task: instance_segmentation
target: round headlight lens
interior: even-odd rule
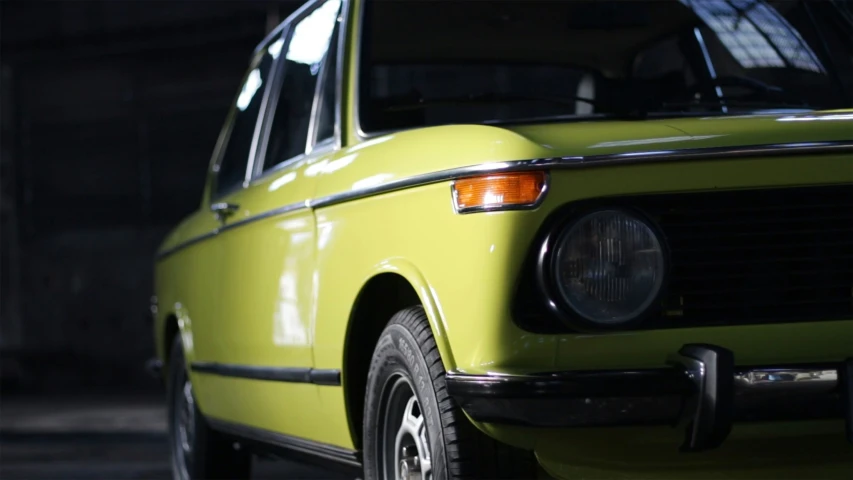
[[[597,324],[617,325],[632,320],[645,311],[658,295],[663,281],[664,271],[664,255],[660,240],[650,226],[639,218],[618,210],[608,210],[591,213],[579,219],[558,238],[553,259],[552,271],[559,292],[571,308],[579,315]]]

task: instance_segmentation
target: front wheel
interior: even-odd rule
[[[392,318],[380,337],[374,353],[368,376],[365,409],[364,442],[364,465],[366,478],[384,480],[418,480],[480,478],[500,479],[519,478],[531,479],[537,477],[538,468],[533,454],[495,441],[475,428],[447,392],[443,365],[425,313],[420,306],[401,310]]]

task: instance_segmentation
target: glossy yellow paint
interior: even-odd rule
[[[298,209],[226,230],[177,251],[156,263],[155,282],[160,305],[155,324],[158,356],[166,360],[165,322],[176,316],[189,362],[219,362],[239,365],[343,369],[349,322],[358,293],[376,275],[394,272],[412,285],[425,307],[446,369],[475,373],[659,366],[684,343],[707,342],[731,348],[743,364],[835,361],[853,355],[853,318],[814,323],[695,328],[592,335],[535,335],[518,328],[509,315],[509,303],[523,261],[543,220],[560,205],[581,199],[631,193],[717,190],[781,186],[853,183],[853,160],[847,155],[826,155],[811,157],[779,157],[643,164],[553,171],[548,196],[537,210],[459,215],[452,208],[449,181],[421,186],[313,209]],[[431,127],[361,140],[353,123],[356,24],[350,24],[342,150],[312,154],[268,174],[223,199],[241,205],[226,225],[284,206],[451,168],[533,158],[582,156],[705,147],[844,140],[853,140],[853,120],[817,120],[781,115],[742,117],[583,122],[505,127],[466,125]],[[677,477],[697,473],[728,475],[727,458],[741,466],[750,463],[735,452],[746,445],[828,445],[825,463],[832,472],[837,461],[849,461],[837,423],[823,423],[800,430],[785,425],[738,427],[735,440],[717,453],[674,457],[679,433],[661,429],[537,430],[478,424],[482,430],[506,442],[534,449],[552,474],[568,478],[584,469],[585,474],[660,476],[665,469]],[[237,379],[195,373],[191,374],[201,410],[214,417],[347,448],[354,448],[342,387]],[[162,244],[162,252],[214,231],[220,226],[208,209],[207,192],[199,211],[187,218]],[[813,450],[792,448],[784,462],[812,465]],[[622,445],[621,456],[613,457],[614,448]],[[357,15],[358,1],[349,12]]]
[[[197,356],[195,360],[220,362],[225,364],[262,367],[274,365],[309,368],[313,365],[312,350],[314,330],[314,303],[313,260],[316,241],[314,217],[308,209],[274,216],[223,232],[215,241],[222,244],[225,251],[240,253],[227,255],[222,262],[222,276],[213,297],[218,304],[216,316],[204,326],[210,330],[208,338],[216,338],[216,347],[209,357]],[[307,384],[228,379],[220,377],[200,375],[206,377],[198,388],[206,412],[216,418],[275,431],[286,431],[298,436],[307,436],[322,419],[309,417],[317,403],[316,386]],[[238,211],[225,225],[263,213],[272,205],[286,205],[296,203],[313,195],[314,178],[303,173],[315,163],[322,160],[323,155],[312,155],[256,180],[246,188],[220,199],[240,206]],[[284,410],[305,412],[297,416],[280,414]]]
[[[452,207],[448,182],[419,187],[317,209],[266,219],[225,233],[212,243],[225,242],[234,261],[223,261],[224,268],[241,272],[215,302],[234,296],[238,306],[219,309],[241,320],[222,320],[222,331],[245,341],[245,345],[228,347],[221,340],[209,357],[196,354],[194,358],[254,365],[308,366],[341,369],[348,321],[359,290],[375,275],[393,271],[411,282],[426,306],[446,368],[470,373],[539,371],[550,369],[644,367],[662,366],[666,355],[688,342],[709,342],[732,348],[744,364],[833,361],[853,354],[853,321],[684,329],[596,335],[534,335],[517,328],[510,317],[508,307],[522,259],[543,219],[558,206],[578,199],[630,193],[749,188],[853,182],[850,157],[826,155],[812,158],[789,157],[649,164],[552,172],[552,187],[543,205],[536,211],[457,215]],[[314,198],[453,166],[538,156],[543,148],[519,134],[492,127],[462,126],[433,128],[381,137],[284,170],[240,193],[237,203],[252,206],[241,214],[250,216],[297,200],[289,192],[269,201],[271,184],[285,180],[302,196],[312,184]],[[217,416],[342,446],[352,446],[341,388],[271,384],[266,388],[245,380],[204,379],[200,386],[202,406],[216,398]],[[292,272],[300,280],[299,310],[316,312],[303,322],[307,343],[290,349],[275,347],[276,306],[281,300],[280,280]],[[287,250],[293,236],[284,227],[298,219],[306,225],[316,222],[315,249]],[[289,409],[299,404],[299,420],[292,424],[277,409]],[[486,146],[479,154],[474,146],[446,151],[438,137],[451,144]],[[639,136],[649,125],[641,125],[642,132],[621,131],[622,137]],[[287,258],[302,267],[288,270]],[[163,265],[184,261],[170,256]],[[561,126],[570,135],[574,125]],[[206,279],[192,275],[202,285]]]

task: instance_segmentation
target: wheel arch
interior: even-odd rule
[[[435,293],[418,270],[410,263],[401,259],[383,261],[364,282],[353,305],[347,326],[343,354],[343,367],[342,376],[347,416],[354,446],[361,448],[363,428],[364,402],[367,376],[374,349],[381,333],[392,316],[402,309],[416,305],[422,306],[428,318],[445,369],[453,369],[455,364],[446,334],[445,322]]]

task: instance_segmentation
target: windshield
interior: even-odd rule
[[[370,132],[454,123],[501,123],[533,118],[582,118],[643,117],[649,115],[738,114],[749,112],[850,108],[853,88],[853,31],[850,8],[836,1],[690,0],[616,1],[486,1],[368,0],[365,7],[360,54],[358,116],[362,131]]]

